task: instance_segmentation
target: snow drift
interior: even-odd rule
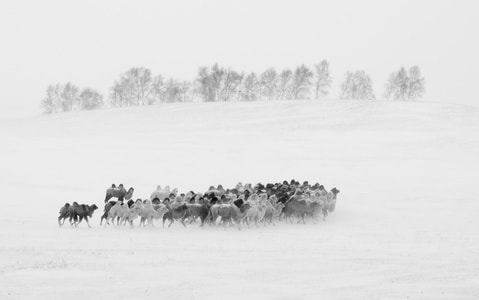
[[[479,174],[479,112],[477,108],[435,103],[411,103],[347,101],[287,101],[248,103],[192,103],[62,114],[21,120],[0,121],[1,205],[3,214],[0,223],[0,299],[49,298],[220,298],[356,298],[469,299],[479,297],[479,271],[476,264],[479,253],[478,227],[479,195],[475,184]],[[233,186],[238,182],[274,182],[293,179],[319,182],[329,189],[335,186],[340,189],[336,210],[327,221],[319,224],[269,226],[240,231],[233,228],[226,230],[174,224],[171,229],[115,228],[98,226],[102,208],[91,219],[92,229],[83,224],[77,229],[59,228],[56,219],[60,208],[66,201],[102,205],[106,188],[116,182],[135,187],[134,198],[147,198],[159,183],[184,190],[204,191],[211,185]]]

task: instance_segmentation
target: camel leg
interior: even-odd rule
[[[226,220],[224,219],[222,219],[223,227],[225,231],[226,229]]]
[[[90,223],[89,225],[88,217],[85,217],[85,220],[89,228],[91,228]]]
[[[78,227],[78,226],[81,222],[83,220],[83,216],[80,216],[79,219],[79,221],[77,222],[75,226]]]

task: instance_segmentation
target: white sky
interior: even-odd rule
[[[182,79],[194,79],[199,65],[210,65],[216,62],[239,70],[260,72],[271,66],[279,69],[304,63],[311,66],[324,58],[330,60],[333,79],[332,98],[338,95],[338,86],[347,70],[364,69],[370,74],[375,84],[375,94],[381,97],[388,74],[402,65],[408,67],[415,64],[420,66],[426,78],[426,100],[477,105],[479,101],[478,77],[479,63],[479,1],[417,1],[354,0],[308,1],[304,0],[284,1],[215,1],[184,0],[166,1],[4,1],[0,2],[0,117],[12,117],[39,113],[39,104],[49,84],[70,81],[81,87],[89,86],[97,89],[107,96],[110,87],[120,74],[133,66],[149,67],[153,72]]]

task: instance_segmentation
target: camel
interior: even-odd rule
[[[118,201],[113,205],[112,205],[108,211],[106,219],[106,224],[109,225],[109,223],[110,219],[113,223],[114,226],[115,224],[115,218],[117,218],[117,225],[120,225],[120,222],[125,212],[125,207],[129,207],[128,206],[127,204],[123,204],[119,201]]]
[[[59,212],[60,216],[58,218],[58,222],[60,227],[63,226],[64,223],[66,219],[70,217],[70,213],[69,211],[70,205],[69,203],[65,203],[65,205],[61,207],[60,211]],[[63,221],[63,222],[60,221],[64,220]]]
[[[310,212],[310,205],[307,201],[303,200],[302,201],[298,195],[292,197],[286,202],[284,210],[283,209],[285,218],[291,222],[292,224],[292,216],[294,216],[298,218],[298,223],[302,220],[304,224],[306,215]]]
[[[130,200],[133,195],[134,189],[132,186],[127,192],[126,190],[123,185],[124,184],[120,184],[117,188],[113,183],[112,187],[108,188],[106,191],[105,201],[103,202],[107,203],[111,198],[117,198],[119,202],[120,201],[123,202],[123,200]]]
[[[200,218],[201,224],[200,226],[203,227],[206,221],[209,214],[210,208],[205,202],[201,203],[197,203],[187,204],[188,209],[189,211],[189,215],[192,219],[199,218]]]
[[[184,227],[186,227],[185,220],[188,216],[188,208],[186,204],[182,204],[182,205],[176,208],[172,208],[170,204],[167,201],[165,204],[168,210],[168,212],[163,215],[163,229],[166,220],[169,220],[170,222],[168,226],[169,227],[171,226],[175,219],[176,220],[180,220],[180,221]]]
[[[77,227],[84,218],[87,224],[90,229],[91,227],[89,223],[88,218],[92,216],[94,212],[98,207],[94,204],[90,206],[90,205],[81,204],[81,205],[76,202],[72,202],[74,203],[68,208],[69,210],[69,219],[71,226],[73,226]]]
[[[238,225],[238,229],[241,229],[241,223],[246,216],[250,208],[250,203],[242,203],[239,208],[234,202],[230,204],[216,204],[211,207],[210,211],[212,224],[216,226],[216,221],[218,217],[222,217],[220,223],[226,226],[227,221],[231,226],[233,221]]]
[[[216,226],[216,224],[218,217],[222,217],[221,218],[222,223],[225,219],[229,219],[231,217],[231,213],[229,209],[230,205],[231,204],[226,204],[214,203],[210,208],[210,212],[209,212],[211,224]]]
[[[275,207],[271,205],[272,206],[266,206],[265,215],[263,219],[265,222],[272,224],[274,227],[274,220],[278,219],[284,207],[284,204],[282,203],[278,203]]]
[[[238,230],[241,230],[241,223],[242,221],[246,216],[250,208],[251,208],[249,203],[244,203],[238,208],[237,206],[233,205],[231,205],[232,209],[232,218],[238,226]]]
[[[154,227],[153,219],[162,219],[163,217],[168,211],[167,207],[163,204],[158,204],[153,205],[153,204],[150,200],[146,200],[141,206],[139,204],[138,207],[140,208],[139,213],[140,218],[141,216],[140,225],[141,226],[146,226],[146,221],[150,227]]]
[[[325,195],[323,192],[321,197],[320,195],[320,199],[322,203],[322,207],[323,219],[324,221],[328,215],[335,210],[337,193],[338,194],[340,192],[337,188],[333,188],[331,191],[326,193]]]
[[[154,190],[150,196],[150,200],[152,200],[156,198],[162,201],[166,198],[168,198],[172,192],[170,189],[170,187],[168,185],[163,188],[162,189],[160,185],[158,185],[155,191]],[[175,189],[177,194],[178,190],[176,188],[172,191],[175,191]]]
[[[209,189],[205,194],[210,195],[208,194],[212,194],[217,197],[220,197],[226,194],[226,191],[220,183],[216,188],[212,186]]]
[[[253,203],[248,201],[247,203],[250,203],[251,207],[248,211],[244,219],[245,223],[249,226],[252,221],[254,222],[257,227],[259,225],[258,224],[263,218],[265,214],[266,210],[266,206],[259,203],[251,204]]]
[[[330,198],[330,203],[329,212],[333,212],[335,210],[337,194],[340,192],[337,188],[333,188],[328,194],[329,200]]]
[[[100,225],[102,225],[103,220],[107,220],[109,212],[112,207],[117,203],[119,202],[114,201],[110,201],[105,204],[104,211],[103,215],[101,216]]]

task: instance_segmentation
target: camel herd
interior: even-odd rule
[[[128,226],[134,226],[135,220],[139,220],[139,227],[149,226],[153,227],[155,221],[161,220],[163,228],[168,221],[168,228],[176,221],[186,227],[187,224],[198,223],[202,226],[206,224],[214,226],[237,226],[239,230],[244,225],[248,226],[252,225],[269,224],[274,225],[276,221],[305,223],[309,220],[316,222],[321,219],[325,220],[328,215],[335,210],[338,189],[334,188],[328,192],[323,185],[317,184],[311,185],[306,181],[301,184],[294,180],[278,183],[271,183],[264,185],[260,183],[255,185],[238,183],[234,188],[224,189],[221,184],[216,187],[211,186],[205,193],[196,193],[192,191],[180,194],[177,189],[172,189],[168,186],[164,187],[158,186],[152,193],[149,199],[132,199],[134,188],[126,190],[121,183],[118,187],[114,185],[107,189],[106,193],[104,210],[99,225]],[[88,219],[92,217],[94,211],[98,208],[95,204],[91,205],[74,203],[66,203],[60,210],[58,222],[61,227],[68,218],[71,225],[76,227],[83,219],[90,226]],[[110,200],[117,197],[116,201]]]

